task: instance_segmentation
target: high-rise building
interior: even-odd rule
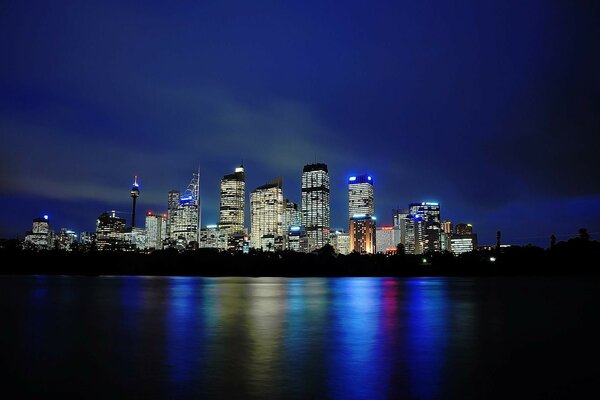
[[[163,240],[166,239],[166,231],[167,219],[166,215],[162,215],[153,213],[152,211],[148,211],[146,215],[145,224],[146,233],[147,237],[147,248],[150,250],[158,250],[163,248]]]
[[[225,250],[227,247],[227,237],[219,228],[217,224],[211,224],[201,229],[200,233],[200,237],[199,248],[212,248],[221,250]]]
[[[446,220],[441,222],[441,230],[445,233],[451,235],[453,232],[453,226],[452,221],[448,220]]]
[[[350,252],[357,252],[363,254],[371,254],[375,253],[376,247],[376,238],[375,233],[376,229],[375,218],[371,216],[358,214],[360,215],[354,215],[350,220]]]
[[[307,236],[313,240],[316,248],[320,248],[329,242],[330,224],[330,183],[327,165],[322,163],[304,165],[301,184],[301,216],[302,224],[305,228]]]
[[[330,243],[334,248],[335,251],[339,254],[345,255],[350,253],[350,237],[349,233],[341,230],[332,230],[330,237]]]
[[[374,197],[373,178],[369,175],[365,174],[365,175],[352,176],[348,178],[348,183],[349,219],[358,214],[362,214],[371,216],[375,216],[374,207]]]
[[[47,250],[53,248],[53,233],[50,229],[49,223],[47,214],[42,217],[33,219],[32,226],[32,230],[26,233],[24,240],[23,246],[25,249],[38,250]]]
[[[397,245],[401,242],[400,228],[389,226],[376,227],[376,253],[395,253],[397,249]]]
[[[270,182],[257,188],[250,193],[250,197],[251,241],[254,248],[261,249],[269,251],[276,250],[278,246],[283,246],[283,221],[284,207],[282,185],[282,178],[276,178]]]
[[[122,250],[125,246],[125,242],[126,222],[125,218],[117,217],[115,211],[110,212],[112,213],[104,212],[98,218],[96,224],[96,243],[97,249],[102,251],[107,250]]]
[[[218,228],[221,233],[228,237],[236,233],[244,232],[245,208],[245,174],[243,164],[234,169],[234,173],[222,176],[220,187],[220,197],[219,220]]]
[[[167,230],[167,239],[174,238],[173,230],[175,227],[175,219],[177,215],[177,210],[179,207],[179,200],[181,196],[181,192],[176,190],[172,190],[168,192],[167,218],[167,222],[166,226]]]
[[[77,235],[75,231],[69,230],[65,228],[61,228],[59,232],[55,237],[54,241],[56,246],[59,250],[72,251],[74,246],[77,242]]]
[[[180,196],[176,204],[174,195],[179,192],[173,191],[169,192],[168,214],[170,234],[169,239],[174,242],[178,248],[184,248],[197,245],[199,241],[200,219],[199,177],[199,173],[193,173],[192,179],[185,192]]]
[[[467,234],[471,234],[473,233],[473,229],[472,224],[460,223],[456,225],[456,232],[454,233],[461,235]]]
[[[477,240],[477,235],[472,233],[470,234],[455,234],[451,236],[450,243],[450,251],[456,255],[476,250],[478,245]]]
[[[450,243],[450,251],[456,255],[458,255],[466,252],[470,252],[477,249],[478,245],[477,234],[473,233],[473,228],[472,224],[460,223],[456,224],[455,233],[451,236]]]
[[[439,203],[429,202],[423,202],[419,203],[411,203],[409,206],[409,212],[413,217],[415,225],[415,254],[421,254],[427,252],[434,251],[438,252],[441,251],[441,234],[440,211]]]

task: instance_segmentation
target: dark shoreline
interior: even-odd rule
[[[259,252],[248,254],[222,252],[212,249],[202,249],[179,252],[173,249],[157,251],[148,254],[131,252],[107,252],[28,251],[16,249],[0,249],[2,264],[1,275],[71,275],[90,276],[113,275],[159,276],[246,277],[433,277],[472,276],[600,276],[600,269],[594,266],[600,257],[600,242],[572,240],[568,242],[561,242],[551,249],[543,249],[531,246],[505,248],[500,251],[477,251],[456,256],[449,253],[433,253],[425,255],[362,255],[358,254],[340,255],[327,251],[307,254],[292,252]]]

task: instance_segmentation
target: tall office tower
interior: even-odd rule
[[[59,232],[55,238],[55,246],[60,250],[68,251],[72,251],[74,246],[77,242],[77,234],[73,231],[65,228],[61,228]]]
[[[137,181],[137,176],[134,177],[134,182],[131,189],[130,194],[130,195],[132,199],[132,210],[131,227],[134,228],[135,226],[136,207],[136,203],[137,199],[140,195],[139,185]]]
[[[288,199],[284,199],[283,231],[284,233],[284,249],[289,250],[300,251],[307,248],[308,241],[306,238],[306,232],[303,226],[301,228],[301,214],[297,203],[292,202]]]
[[[251,240],[254,248],[258,248],[269,251],[279,249],[283,244],[283,221],[284,207],[282,185],[282,178],[276,178],[270,182],[257,188],[250,193]]]
[[[177,214],[177,210],[179,207],[179,200],[181,196],[181,192],[176,190],[171,190],[168,194],[167,217],[166,225],[167,235],[166,239],[174,239],[173,230],[175,226],[175,218]]]
[[[330,238],[330,243],[334,248],[335,251],[339,254],[345,255],[350,253],[350,237],[349,233],[340,230],[331,231]]]
[[[125,218],[117,217],[115,211],[110,212],[112,213],[104,212],[98,218],[96,224],[96,243],[98,250],[122,250],[125,246],[125,242],[126,222]]]
[[[395,253],[397,250],[397,245],[401,243],[400,230],[399,228],[391,226],[385,226],[381,227],[377,227],[375,236],[376,240],[376,253]]]
[[[329,242],[330,224],[330,183],[327,165],[322,163],[304,165],[303,170],[301,192],[301,221],[306,230],[307,235],[314,243],[315,248],[320,248]]]
[[[373,179],[370,175],[366,175],[352,176],[348,180],[349,219],[353,217],[354,215],[359,214],[374,216],[374,196]]]
[[[220,198],[219,219],[218,230],[227,237],[236,233],[244,232],[245,204],[245,174],[243,164],[234,169],[234,173],[222,176],[220,187]]]
[[[471,234],[473,233],[473,229],[472,224],[469,224],[461,223],[456,225],[456,231],[455,233],[460,235],[467,234]]]
[[[395,229],[399,229],[400,237],[400,243],[404,245],[406,254],[408,254],[407,250],[408,240],[407,241],[408,233],[408,228],[410,224],[415,225],[412,221],[412,217],[407,209],[394,209],[393,212],[393,226]],[[413,239],[414,242],[414,236]]]
[[[284,232],[292,226],[301,226],[301,214],[298,208],[298,204],[290,201],[288,199],[284,199],[284,217],[283,222]]]
[[[147,248],[150,250],[158,250],[163,248],[163,240],[167,238],[165,237],[166,227],[166,223],[167,219],[165,215],[155,214],[151,211],[148,211],[146,215],[145,224],[146,233],[147,237]]]
[[[409,212],[413,217],[415,225],[415,254],[421,254],[431,251],[441,251],[441,234],[440,207],[438,203],[428,202],[412,203],[409,206]]]
[[[453,232],[453,225],[451,221],[450,220],[446,220],[442,222],[441,223],[441,230],[445,233],[449,235],[451,235]]]
[[[179,198],[178,205],[174,210],[168,209],[172,214],[171,228],[171,234],[170,239],[175,240],[177,247],[188,247],[191,245],[197,245],[199,241],[200,221],[199,177],[199,173],[193,173],[192,179],[185,192]],[[174,192],[169,192],[170,196]],[[168,200],[171,201],[171,196]],[[171,214],[168,218],[171,219]]]
[[[44,215],[43,217],[33,219],[32,230],[27,232],[25,236],[23,246],[25,249],[42,250],[46,250],[52,248],[52,232],[49,225],[48,216]]]
[[[349,233],[350,237],[350,252],[357,252],[363,254],[374,254],[376,247],[376,238],[375,233],[376,229],[374,217],[362,214],[364,215],[354,215],[350,220],[350,229]]]

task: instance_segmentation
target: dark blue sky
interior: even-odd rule
[[[315,1],[216,2],[90,1],[17,1],[0,3],[0,172],[1,186],[0,237],[24,236],[33,218],[49,213],[52,229],[94,230],[96,217],[105,210],[131,211],[129,191],[134,175],[140,176],[139,220],[145,210],[165,211],[168,190],[184,190],[198,166],[201,172],[202,224],[217,223],[219,180],[244,160],[248,192],[277,176],[283,176],[285,196],[299,203],[302,166],[316,161],[328,164],[332,183],[332,226],[347,227],[347,176],[368,171],[374,176],[376,213],[380,224],[392,224],[392,209],[416,201],[440,201],[443,219],[472,223],[483,244],[493,243],[498,229],[506,243],[547,245],[552,232],[561,240],[575,236],[579,228],[586,226],[596,240],[600,235],[600,183],[597,160],[600,156],[600,8],[597,1],[445,1],[337,2]]]

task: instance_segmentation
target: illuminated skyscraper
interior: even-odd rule
[[[282,182],[282,178],[277,178],[272,181],[255,189],[250,194],[251,239],[252,247],[269,251],[277,249],[283,245],[283,236],[284,232],[283,225],[284,204],[283,199]]]
[[[166,239],[166,231],[167,219],[165,215],[155,214],[149,210],[146,215],[145,224],[146,233],[147,237],[147,248],[151,250],[163,249],[163,240]]]
[[[197,245],[199,240],[200,214],[199,181],[199,173],[193,173],[192,179],[185,192],[179,196],[178,203],[175,203],[175,197],[176,191],[169,192],[169,213],[168,217],[169,221],[170,239],[176,242],[177,247],[187,247],[195,243]]]
[[[245,175],[243,165],[241,165],[235,169],[234,173],[226,175],[221,179],[220,190],[219,231],[227,237],[235,233],[239,233],[244,231],[245,206]]]
[[[472,224],[460,223],[456,225],[456,231],[455,233],[459,235],[470,234],[474,233],[473,232],[473,229]]]
[[[352,176],[348,180],[349,208],[349,219],[358,214],[362,214],[371,216],[375,216],[374,207],[374,196],[373,179],[370,175],[366,175]]]
[[[376,253],[395,253],[397,249],[397,245],[401,243],[400,230],[399,228],[391,226],[385,226],[381,227],[377,227],[375,236],[376,240]]]
[[[376,247],[376,229],[374,216],[356,214],[350,220],[350,228],[349,232],[350,238],[350,252],[357,252],[363,254],[371,254],[375,253]]]
[[[110,212],[112,213],[104,212],[98,217],[96,225],[96,243],[98,250],[122,250],[125,246],[125,242],[126,222],[125,218],[117,217],[115,211]]]
[[[320,248],[329,242],[330,224],[330,183],[327,165],[322,163],[304,165],[303,170],[301,192],[301,215],[302,225],[305,227],[307,236],[313,239],[316,248]]]
[[[26,233],[23,245],[25,249],[46,250],[52,248],[53,242],[53,233],[49,225],[48,216],[44,215],[43,217],[33,219],[32,230]]]
[[[440,211],[440,207],[438,203],[428,202],[414,203],[409,205],[409,213],[413,216],[415,227],[415,254],[420,254],[431,251],[441,252],[441,234]]]

